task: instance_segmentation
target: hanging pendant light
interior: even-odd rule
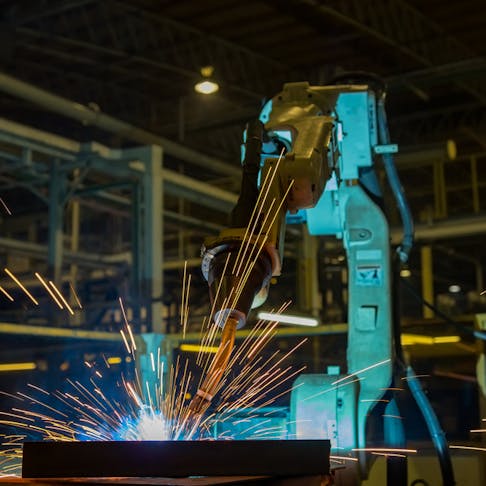
[[[207,95],[215,93],[219,90],[219,85],[212,78],[214,70],[214,66],[206,66],[201,68],[200,72],[201,72],[202,79],[194,86],[195,91],[199,93]]]

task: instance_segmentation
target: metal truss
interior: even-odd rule
[[[32,60],[17,59],[17,66],[18,72],[23,74],[22,78],[29,79],[36,78],[40,85],[49,87],[51,91],[61,93],[76,93],[76,101],[85,103],[96,109],[106,112],[115,111],[118,116],[127,121],[134,121],[140,126],[150,127],[152,122],[167,117],[174,119],[177,115],[174,107],[174,103],[167,100],[154,101],[153,97],[143,90],[137,90],[114,83],[103,83],[97,78],[87,74],[79,73],[67,67],[64,71],[57,63],[43,63]],[[41,51],[45,53],[45,48],[37,50],[36,46],[28,46],[34,52]],[[119,72],[126,72],[120,68]]]
[[[378,0],[374,1],[352,0],[343,0],[328,2],[319,2],[315,0],[292,0],[297,15],[299,6],[302,13],[313,14],[330,17],[350,27],[391,47],[402,55],[423,66],[437,66],[476,57],[476,53],[422,14],[404,0]],[[480,81],[467,80],[455,83],[484,104],[486,101],[486,89]],[[279,0],[270,3],[282,4]]]
[[[451,137],[455,138],[468,136],[472,133],[483,132],[486,127],[486,110],[474,104],[469,104],[456,107],[452,107],[448,109],[439,109],[434,111],[418,112],[406,116],[391,118],[390,123],[390,129],[394,137],[402,140],[406,140],[406,143],[419,143],[425,139],[430,141],[443,140],[447,137]]]
[[[70,2],[50,1],[29,11],[16,6],[11,15],[19,33],[42,36],[57,41],[67,47],[90,50],[106,57],[111,69],[124,64],[141,64],[192,79],[198,76],[200,67],[205,64],[214,64],[223,84],[235,92],[250,98],[261,98],[268,90],[269,85],[275,85],[275,80],[289,73],[288,67],[277,61],[165,17],[160,14],[143,11],[136,3],[125,0],[109,0],[101,2],[90,0],[79,0]],[[314,0],[298,0],[291,2],[296,7],[319,14],[329,16],[392,47],[403,55],[424,66],[440,65],[474,57],[474,52],[402,0],[379,0],[375,2],[364,2],[360,0],[344,0],[326,5]],[[463,81],[460,86],[482,100],[486,100],[486,94],[479,82]],[[277,5],[283,4],[279,1],[268,1]],[[132,72],[132,77],[140,74]]]
[[[89,1],[55,2],[49,0],[44,7],[28,10],[25,4],[15,6],[6,16],[16,28],[16,43],[28,56],[18,56],[17,68],[25,74],[25,79],[37,78],[40,85],[59,93],[67,93],[78,101],[96,104],[101,111],[114,114],[132,123],[153,130],[169,127],[164,133],[174,135],[178,130],[180,114],[173,100],[185,95],[187,86],[200,76],[199,69],[206,64],[214,64],[224,94],[218,94],[220,109],[211,113],[211,121],[229,114],[242,113],[238,119],[246,118],[249,104],[257,107],[264,94],[271,92],[287,77],[285,65],[256,53],[159,15],[149,15],[129,2],[116,0],[100,2]],[[208,112],[201,118],[191,111],[188,103],[185,118],[203,126],[208,120]],[[212,151],[221,150],[221,141],[217,141]],[[188,124],[185,129],[188,133],[191,128]]]
[[[33,14],[16,11],[14,20],[20,25],[17,30],[22,34],[49,39],[58,42],[58,48],[69,47],[73,49],[92,51],[112,65],[140,65],[159,70],[156,76],[160,79],[161,72],[167,72],[193,80],[200,76],[200,67],[210,64],[215,66],[218,78],[224,86],[237,94],[252,99],[259,99],[267,92],[269,80],[274,80],[278,73],[284,73],[288,70],[284,64],[254,52],[165,17],[159,14],[145,12],[134,3],[120,0],[110,0],[101,2],[73,2],[71,9],[53,8],[51,16],[41,15],[37,17]],[[21,21],[24,15],[28,21]],[[132,70],[132,77],[137,74]]]
[[[173,101],[185,88],[175,86],[178,76],[182,83],[197,79],[201,65],[214,64],[221,83],[232,96],[224,100],[220,112],[211,115],[211,120],[225,120],[225,113],[231,112],[234,124],[228,130],[229,135],[206,118],[190,117],[191,123],[185,127],[195,142],[205,139],[209,149],[234,154],[236,149],[235,125],[240,126],[250,111],[249,106],[264,95],[277,91],[283,81],[305,76],[302,70],[292,70],[284,64],[234,44],[165,17],[161,14],[144,11],[134,0],[109,0],[101,2],[90,0],[65,1],[45,0],[33,8],[26,2],[14,6],[2,16],[16,26],[18,45],[31,51],[32,61],[17,61],[27,72],[44,73],[45,86],[58,88],[59,92],[72,92],[74,88],[84,101],[99,103],[102,110],[115,110],[119,116],[151,129],[167,127],[167,133],[175,133],[177,128],[174,123],[178,116]],[[293,6],[292,13],[307,12],[304,21],[309,22],[309,13],[320,22],[323,16],[329,17],[393,48],[400,56],[426,68],[429,76],[441,75],[440,66],[461,64],[463,60],[475,58],[475,53],[403,0],[379,0],[372,2],[357,0],[343,0],[323,3],[312,0],[296,0],[292,1],[266,0],[277,7]],[[477,118],[467,111],[461,114],[436,115],[422,114],[416,122],[397,121],[398,133],[415,135],[421,132],[417,127],[438,122],[430,133],[453,124],[454,117],[459,118],[455,124],[474,123],[473,130],[478,125]],[[455,80],[456,85],[482,102],[486,101],[486,90],[481,84],[481,79]],[[66,71],[36,63],[35,56],[45,55],[66,67]],[[318,73],[319,82],[332,75],[330,68],[328,73]],[[151,91],[144,90],[145,82],[151,86]],[[159,100],[153,95],[158,90],[161,94]]]

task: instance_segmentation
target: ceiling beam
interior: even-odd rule
[[[96,2],[87,9],[81,5],[76,9],[61,12],[57,20],[51,16],[48,23],[41,20],[24,24],[16,30],[20,33],[68,43],[73,47],[88,49],[99,54],[113,57],[112,61],[137,62],[193,80],[200,78],[200,67],[209,64],[215,65],[217,79],[223,87],[250,99],[260,99],[266,94],[267,88],[279,73],[284,77],[288,69],[286,65],[258,53],[168,18],[158,13],[145,11],[141,8],[125,1],[112,0],[105,2]],[[21,12],[16,13],[22,18]]]
[[[452,63],[471,58],[477,58],[478,53],[448,33],[432,20],[404,0],[379,0],[372,2],[365,2],[361,0],[341,0],[330,5],[314,0],[291,0],[294,15],[305,15],[307,19],[312,14],[333,19],[391,47],[396,52],[422,66],[429,67]],[[482,103],[486,103],[486,89],[483,82],[471,80],[455,81],[455,84],[474,97]],[[279,0],[267,0],[271,3],[278,5],[290,3]]]
[[[74,0],[70,1],[62,0],[48,0],[50,1],[32,2],[17,2],[4,14],[7,19],[15,19],[15,24],[20,25],[46,18],[71,10],[81,7],[94,2],[96,0]]]
[[[484,132],[486,125],[486,114],[484,108],[473,103],[464,105],[440,109],[420,111],[400,116],[390,117],[390,130],[393,134],[394,138],[405,140],[410,144],[423,142],[424,139],[431,141],[443,140],[448,137],[457,141],[458,138],[470,137],[470,133]]]

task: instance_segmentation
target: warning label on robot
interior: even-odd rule
[[[356,268],[356,285],[365,286],[381,286],[383,281],[383,271],[381,265],[358,265]]]

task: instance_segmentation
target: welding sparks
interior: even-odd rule
[[[458,449],[471,450],[483,452],[486,452],[486,448],[470,446],[454,445],[449,445],[449,448],[452,449]]]
[[[38,272],[35,272],[35,276],[41,283],[57,305],[60,309],[64,309],[64,307],[63,306],[59,300],[42,277]]]
[[[180,325],[182,330],[183,340],[185,337],[186,333],[189,314],[189,296],[191,281],[191,274],[187,275],[187,261],[185,261],[184,264],[183,285],[182,289],[181,300]]]
[[[4,468],[0,460],[0,466],[4,474],[19,467],[18,460],[22,441],[26,439],[64,441],[93,440],[97,441],[124,440],[171,440],[210,437],[209,432],[216,422],[221,424],[232,419],[238,412],[251,406],[256,411],[265,407],[291,390],[292,386],[274,396],[270,395],[272,391],[293,379],[303,368],[282,367],[283,363],[304,341],[282,355],[277,351],[264,361],[257,354],[248,352],[254,348],[261,350],[262,343],[267,343],[271,337],[272,324],[260,325],[260,332],[246,338],[236,350],[233,360],[234,367],[239,362],[243,370],[231,379],[227,369],[217,391],[226,385],[219,402],[215,402],[215,411],[202,418],[195,429],[186,430],[187,400],[194,378],[188,367],[188,362],[182,363],[179,358],[171,369],[164,389],[164,364],[159,353],[149,353],[152,371],[157,381],[154,389],[147,381],[142,386],[135,369],[135,379],[128,380],[123,375],[118,385],[124,393],[124,403],[110,398],[92,378],[88,387],[77,381],[67,380],[70,390],[49,392],[36,385],[28,384],[33,392],[28,394],[18,392],[9,396],[20,403],[8,412],[0,412],[0,425],[11,427],[17,430],[25,430],[26,435],[14,434],[2,445],[11,447],[3,454],[7,461]],[[282,426],[272,424],[268,418],[249,425],[240,432],[248,438],[261,439],[282,438]],[[85,365],[95,379],[106,379],[95,362],[85,361]],[[133,356],[134,351],[129,342],[127,330],[120,329],[128,353]],[[226,431],[222,431],[220,438],[229,438]],[[11,465],[9,461],[17,458],[17,466]],[[108,359],[103,356],[103,362],[109,367]]]
[[[7,214],[11,216],[12,214],[12,213],[3,199],[3,198],[0,197],[0,202],[3,207],[7,213]]]
[[[125,334],[121,331],[123,339],[124,339],[127,349],[130,354],[137,349],[135,339],[130,325],[128,321],[127,315],[121,298],[120,296],[119,301],[119,302],[122,313],[124,319],[125,325],[129,335],[132,347],[129,346]]]
[[[30,299],[35,305],[39,305],[38,301],[32,296],[32,295],[20,281],[8,268],[4,268],[5,273],[11,277],[14,281]]]
[[[12,302],[14,301],[13,297],[1,286],[0,285],[0,290],[7,298],[9,300]]]
[[[118,433],[119,440],[133,440],[137,441],[144,440],[167,440],[170,435],[170,427],[165,417],[160,411],[156,412],[151,408],[145,407],[141,407],[138,417],[127,417],[122,423]]]
[[[339,464],[342,464],[346,462],[344,461],[357,462],[359,461],[359,459],[354,457],[342,456],[330,455],[330,460]]]
[[[80,300],[72,284],[70,283],[69,282],[69,286],[73,296],[79,309],[81,309],[83,308]]]
[[[383,453],[387,454],[392,453],[417,453],[417,449],[394,448],[375,448],[372,447],[368,448],[353,448],[352,451],[355,452],[362,452]]]
[[[49,284],[62,302],[71,315],[74,315],[74,312],[71,307],[68,303],[66,299],[65,299],[60,291],[54,283],[53,281],[49,280]]]
[[[197,381],[188,363],[178,358],[174,364],[165,368],[158,348],[156,360],[154,352],[150,351],[143,357],[149,360],[152,377],[140,376],[135,368],[131,379],[124,375],[117,381],[123,400],[110,398],[111,394],[103,390],[100,383],[107,378],[95,362],[86,361],[86,373],[90,374],[89,385],[69,380],[69,390],[46,393],[40,387],[37,391],[41,398],[33,398],[15,394],[21,405],[10,411],[0,423],[23,430],[43,440],[172,440],[210,437],[209,432],[215,423],[221,424],[233,420],[242,409],[263,410],[293,389],[292,381],[305,367],[295,368],[285,365],[286,359],[306,342],[302,340],[285,354],[279,350],[264,359],[261,352],[275,334],[277,322],[259,322],[241,344],[234,346],[234,341],[220,349],[225,359],[217,361],[210,353],[199,352],[197,363],[202,371],[200,385],[207,373],[209,385],[207,393],[213,399],[211,412],[205,408],[196,422],[190,420],[188,400]],[[279,160],[273,170],[268,171],[266,178],[269,182],[264,184],[236,260],[231,262],[239,279],[227,298],[228,308],[233,308],[244,290],[246,283],[268,241],[268,231],[282,211],[286,197],[292,186],[291,181],[281,202],[270,198],[269,188],[276,176]],[[261,438],[281,435],[281,427],[272,424],[270,417],[255,424],[249,424],[243,431],[245,436]],[[181,334],[185,335],[188,320],[191,277],[185,264],[181,304]],[[120,305],[125,325],[120,331],[127,353],[134,359],[137,351],[136,342],[121,298]],[[214,322],[215,309],[213,305],[201,342],[200,350],[212,345],[220,333],[220,322]],[[60,304],[72,312],[71,308],[53,282],[49,281],[50,288]],[[107,370],[110,364],[109,359],[103,358]],[[71,284],[71,291],[82,308]],[[278,312],[282,311],[290,304],[285,304]],[[224,315],[219,315],[216,321],[223,319]],[[65,411],[64,417],[57,409]]]
[[[392,360],[388,359],[387,359],[380,362],[375,363],[369,366],[359,370],[350,375],[344,377],[337,380],[332,383],[332,385],[335,385],[348,379],[352,379],[355,377],[354,376],[362,374],[372,369],[383,365],[390,362]]]
[[[371,454],[380,456],[391,457],[402,457],[400,458],[408,457],[404,454],[393,453],[385,452],[376,452],[372,451]]]
[[[132,349],[130,347],[124,331],[121,328],[120,333],[121,335],[126,348],[128,353],[130,354],[132,353]]]

